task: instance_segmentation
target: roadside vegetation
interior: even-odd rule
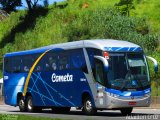
[[[126,40],[138,44],[143,47],[146,54],[156,58],[160,63],[160,47],[159,43],[160,35],[160,13],[159,15],[160,4],[158,1],[152,0],[149,1],[145,0],[133,0],[132,2],[134,7],[129,9],[130,14],[125,15],[123,11],[123,6],[117,7],[116,5],[120,0],[82,0],[67,0],[66,2],[56,3],[47,7],[37,7],[34,11],[30,12],[26,10],[18,10],[20,11],[10,13],[11,16],[0,22],[0,77],[2,77],[2,57],[5,53],[17,51],[30,49],[38,47],[52,44],[65,42],[86,39],[99,39],[104,38]],[[153,91],[153,97],[158,92],[156,88],[160,87],[160,84],[157,84],[160,79],[160,72],[155,75],[153,70],[153,66],[149,61],[150,67]]]
[[[41,117],[36,116],[38,117],[34,116],[36,117],[33,116],[23,115],[19,115],[13,114],[15,115],[9,114],[0,114],[0,119],[3,120],[62,120],[64,119],[55,118]]]

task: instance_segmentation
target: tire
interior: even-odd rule
[[[124,116],[131,115],[133,108],[124,108],[120,109],[122,115]]]
[[[27,105],[26,104],[27,108],[27,111],[30,112],[41,112],[42,110],[42,108],[40,107],[33,106],[32,101],[32,97],[30,96],[27,97],[27,103],[26,101]]]
[[[55,113],[61,113],[65,114],[69,113],[69,112],[71,108],[72,107],[52,107],[52,112]]]
[[[23,97],[20,97],[18,100],[18,104],[20,112],[26,112],[27,110],[26,101],[24,101]]]
[[[88,97],[84,99],[83,104],[83,112],[87,115],[93,115],[97,113],[96,107],[95,109],[93,106],[93,105],[92,101],[90,97]]]

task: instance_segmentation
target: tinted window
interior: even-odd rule
[[[95,55],[102,56],[102,51],[97,49],[91,48],[87,48],[87,52],[89,57],[90,63],[92,68],[94,68],[94,57]]]
[[[59,64],[59,70],[67,69],[71,68],[70,67],[68,56],[68,52],[63,52],[65,53],[60,53],[60,55],[58,57],[58,64],[59,62],[58,66]]]
[[[104,76],[104,67],[102,62],[98,60],[97,59],[95,66],[95,77],[96,81],[103,85],[105,85],[104,79],[105,81]]]
[[[42,57],[37,64],[34,69],[34,71],[39,72],[39,71],[43,71],[44,67],[44,58]],[[35,54],[33,58],[34,60],[32,61],[36,62],[36,60],[42,55],[40,54],[36,54],[36,56]],[[34,64],[34,63],[33,62],[33,64]]]
[[[76,50],[72,50],[71,53],[70,57],[71,55],[71,61],[70,59],[72,67],[74,69],[81,69],[82,71],[87,73],[88,72],[87,69],[86,63],[83,51],[82,49],[78,49]]]
[[[21,57],[13,57],[12,60],[12,67],[13,73],[17,73],[21,72],[21,71],[22,67],[21,69],[22,64],[22,60]]]
[[[11,63],[11,58],[4,58],[4,71],[6,72],[10,72],[8,73],[12,72]]]
[[[23,62],[22,69],[23,72],[28,72],[32,66],[34,62],[36,59],[36,58],[30,55],[26,55],[28,56],[23,56],[22,59]]]
[[[44,64],[45,62],[45,69],[46,71],[50,71],[57,70],[57,57],[55,53],[47,53],[44,58],[45,59],[44,63],[41,64]]]

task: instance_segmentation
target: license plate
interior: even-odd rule
[[[133,102],[129,102],[128,105],[136,105],[136,102],[132,101]]]

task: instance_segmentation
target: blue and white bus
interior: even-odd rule
[[[81,108],[87,115],[95,114],[99,110],[104,110],[109,109],[120,110],[123,115],[129,115],[132,111],[133,107],[145,107],[150,105],[151,92],[149,72],[146,57],[141,47],[135,44],[126,41],[103,39],[105,40],[86,40],[52,45],[31,50],[4,54],[4,68],[3,72],[4,76],[4,95],[5,103],[12,106],[19,106],[20,111],[29,111],[27,112],[39,111],[45,108],[52,108],[53,112],[69,112],[71,107]],[[153,58],[147,57],[154,62],[155,71],[158,71],[157,61]]]

